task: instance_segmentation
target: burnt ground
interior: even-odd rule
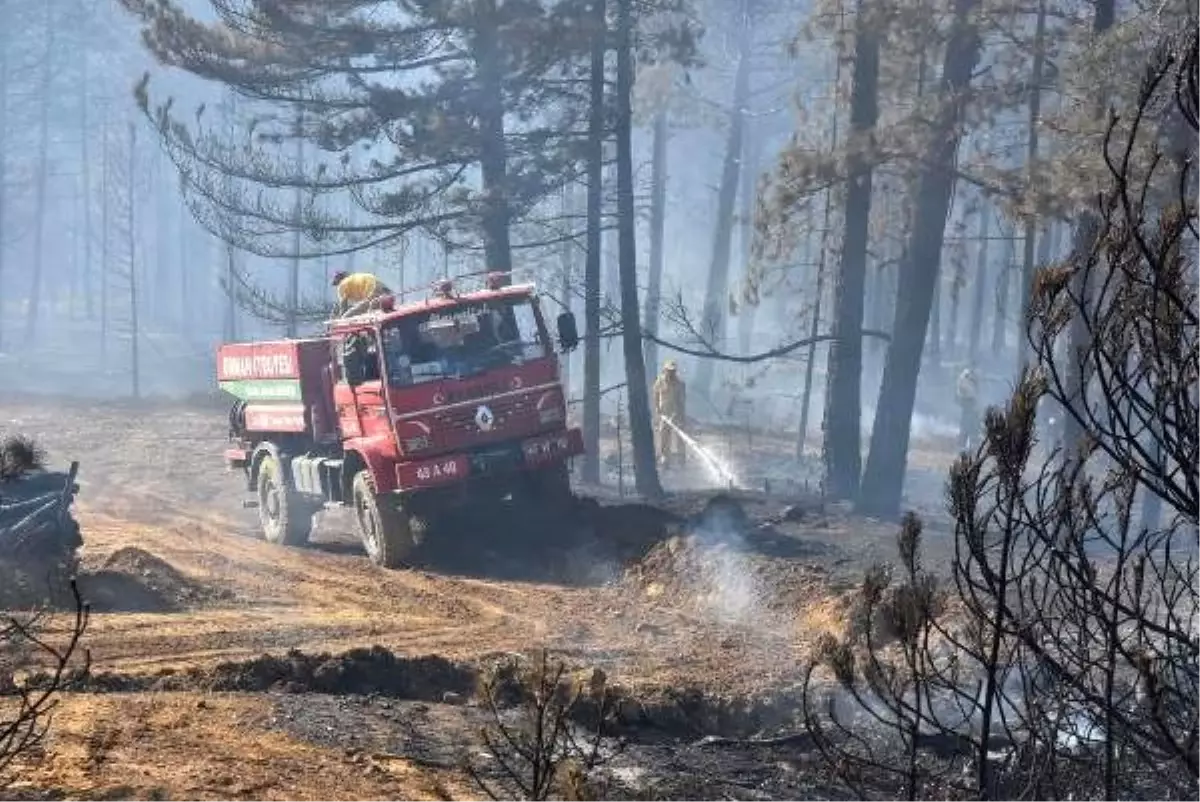
[[[137,698],[145,694],[186,704],[198,717],[231,700],[253,698],[266,704],[265,728],[332,752],[369,775],[387,777],[387,767],[398,762],[430,770],[461,772],[468,765],[508,795],[514,792],[477,736],[481,730],[520,726],[520,685],[502,684],[500,713],[491,713],[476,694],[480,673],[510,664],[509,656],[490,656],[476,664],[454,663],[436,657],[404,658],[377,647],[333,655],[292,654],[221,663],[211,668],[164,669],[151,676],[110,673],[75,674],[67,682],[69,698]],[[689,799],[703,797],[742,799],[845,798],[804,739],[762,743],[762,736],[796,732],[797,699],[726,698],[693,688],[632,692],[612,685],[616,716],[602,742],[603,762],[590,781],[599,798]],[[582,707],[572,716],[581,735],[590,724],[588,708]],[[34,686],[43,680],[36,675],[26,680]]]
[[[608,795],[652,798],[813,798],[833,795],[803,749],[696,745],[702,736],[773,734],[791,729],[801,668],[819,634],[842,627],[851,594],[867,564],[892,556],[895,524],[856,518],[780,481],[771,494],[738,493],[745,521],[703,522],[698,516],[713,496],[695,477],[666,477],[684,487],[659,508],[640,505],[599,488],[568,525],[554,527],[519,509],[466,516],[430,552],[422,570],[382,571],[367,563],[343,513],[323,513],[309,549],[276,548],[258,539],[254,510],[241,509],[245,493],[221,463],[226,423],[223,403],[92,403],[0,398],[0,433],[19,431],[39,439],[53,462],[82,461],[77,512],[83,534],[81,588],[95,609],[87,639],[94,676],[66,695],[41,767],[27,771],[23,794],[130,798],[434,798],[479,796],[446,748],[471,744],[480,710],[442,701],[446,692],[467,699],[472,670],[492,659],[544,647],[579,669],[600,667],[630,696],[656,712],[631,729]],[[927,536],[934,563],[945,558],[947,535],[935,525]],[[942,452],[938,443],[915,458],[919,469],[938,470]]]
[[[619,746],[612,740],[605,745],[611,754],[595,782],[606,798],[643,799],[763,799],[848,798],[826,775],[812,754],[792,746],[716,745],[691,737],[647,731]],[[349,758],[369,771],[396,759],[452,771],[468,763],[501,788],[503,783],[488,752],[476,745],[478,731],[495,721],[481,708],[356,696],[325,696],[303,697],[281,695],[273,697],[272,717],[280,729],[327,748],[344,750]]]

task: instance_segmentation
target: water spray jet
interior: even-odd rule
[[[664,416],[661,420],[674,431],[689,448],[701,458],[712,477],[732,489],[741,487],[741,483],[725,463],[685,432],[668,417]]]

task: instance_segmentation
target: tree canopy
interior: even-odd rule
[[[536,204],[573,175],[585,131],[587,19],[579,0],[548,4],[532,2],[382,2],[375,0],[282,3],[265,0],[211,0],[217,19],[203,22],[172,1],[122,0],[141,20],[145,42],[161,62],[226,85],[244,99],[250,121],[240,142],[221,126],[207,123],[202,107],[190,123],[175,115],[170,99],[152,108],[145,82],[137,89],[140,105],[151,115],[188,188],[192,209],[207,227],[252,253],[276,256],[292,252],[285,234],[299,228],[309,237],[308,253],[342,253],[391,242],[417,230],[451,245],[484,244],[489,263],[498,270],[510,267],[508,223],[527,218]],[[298,138],[319,151],[300,158],[286,156],[285,144]],[[349,218],[330,198],[347,197],[365,214]]]

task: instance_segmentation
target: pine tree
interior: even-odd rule
[[[646,499],[658,499],[663,495],[658,475],[650,410],[649,391],[642,344],[638,297],[633,176],[632,136],[633,114],[632,110],[634,25],[633,0],[617,0],[617,65],[615,134],[617,147],[620,278],[623,341],[636,485],[639,494]]]
[[[313,0],[285,4],[212,2],[222,21],[203,23],[171,1],[122,0],[141,19],[146,42],[159,61],[226,85],[263,113],[252,145],[237,147],[218,129],[179,121],[168,101],[153,109],[144,83],[137,94],[198,202],[192,205],[204,225],[247,251],[266,256],[292,255],[297,247],[276,232],[304,231],[309,243],[303,256],[376,248],[419,231],[457,249],[481,241],[489,270],[511,270],[510,227],[560,188],[582,156],[583,132],[578,123],[588,104],[576,80],[588,42],[580,22],[581,6],[568,2],[545,8],[532,1],[497,4],[489,0],[460,4],[356,0],[331,7]],[[321,150],[303,165],[279,149],[298,135],[291,130],[302,113],[298,136]],[[338,194],[351,196],[364,215],[354,222],[316,199]],[[297,209],[288,194],[300,191],[308,199]],[[353,151],[370,153],[369,159],[350,158]]]
[[[954,13],[938,86],[939,112],[932,125],[932,134],[915,194],[917,201],[908,249],[901,276],[895,327],[885,366],[872,430],[871,445],[856,506],[862,512],[891,515],[899,511],[905,474],[911,421],[924,341],[928,328],[935,284],[938,275],[948,210],[956,179],[955,164],[957,158],[967,91],[980,56],[982,40],[974,19],[978,0],[954,0]]]
[[[872,165],[863,155],[869,151],[878,115],[880,43],[871,5],[865,0],[859,0],[855,22],[855,43],[850,115],[850,160],[846,167],[848,182],[846,193],[840,267],[834,285],[833,339],[829,350],[823,448],[826,476],[826,489],[833,497],[853,500],[857,494],[861,469],[860,422],[863,343],[862,338],[869,224],[872,194]]]

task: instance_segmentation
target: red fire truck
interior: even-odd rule
[[[268,542],[300,546],[308,540],[313,514],[322,507],[351,506],[366,550],[373,563],[390,568],[406,565],[446,510],[465,503],[483,503],[507,498],[532,500],[541,508],[563,507],[571,501],[568,460],[584,451],[580,430],[566,426],[566,405],[556,352],[533,285],[506,285],[501,274],[489,274],[482,288],[463,290],[448,281],[438,282],[425,299],[408,302],[394,296],[379,297],[365,313],[330,320],[322,337],[221,345],[216,358],[219,386],[237,398],[230,414],[229,467],[243,471]],[[574,350],[579,340],[574,316],[568,311],[557,316],[557,350]]]

